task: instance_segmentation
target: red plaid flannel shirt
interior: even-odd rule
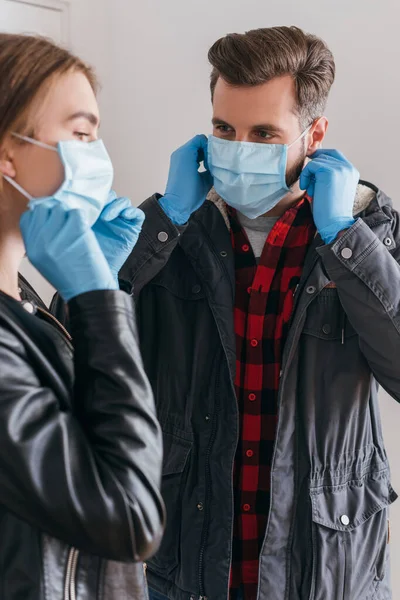
[[[280,377],[282,354],[293,306],[293,296],[301,275],[306,253],[315,233],[309,199],[304,199],[284,213],[272,229],[267,239],[258,266],[246,234],[235,217],[235,211],[230,212],[232,242],[235,256],[236,294],[234,316],[237,352],[235,385],[240,415],[240,434],[234,469],[235,516],[234,523],[230,596],[234,600],[239,589],[243,589],[245,600],[255,600],[257,596],[259,563],[259,558],[266,530],[270,500],[270,474],[277,420],[277,400]]]

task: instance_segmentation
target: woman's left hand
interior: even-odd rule
[[[114,192],[111,192],[110,198],[112,198],[102,211],[98,219],[92,228],[95,234],[99,244],[107,260],[114,278],[118,283],[118,273],[132,251],[138,239],[146,215],[139,209],[132,206],[129,198],[118,198]]]

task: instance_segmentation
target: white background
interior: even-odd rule
[[[70,40],[73,49],[96,66],[103,85],[100,101],[102,110],[102,134],[112,155],[116,170],[116,188],[119,193],[130,196],[134,204],[138,204],[155,191],[163,192],[168,171],[169,156],[172,150],[194,134],[210,132],[211,107],[208,86],[209,67],[207,61],[207,49],[219,37],[229,32],[242,32],[251,28],[295,24],[325,39],[335,55],[337,66],[337,79],[333,89],[327,113],[330,119],[330,131],[325,147],[333,146],[342,150],[356,165],[364,178],[386,190],[400,210],[400,193],[398,189],[400,146],[400,47],[399,34],[400,12],[398,0],[249,0],[125,0],[71,0]],[[386,441],[391,461],[394,487],[400,492],[400,408],[395,401],[382,394],[382,408]],[[393,506],[391,529],[394,599],[400,599],[400,500]]]

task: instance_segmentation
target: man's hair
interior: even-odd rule
[[[329,92],[335,77],[335,65],[333,56],[326,44],[320,38],[306,33],[293,25],[252,30],[242,34],[229,34],[215,42],[209,51],[208,58],[213,68],[211,75],[211,93],[213,97],[216,84],[220,77],[232,86],[256,86],[267,82],[277,77],[288,75],[292,77],[295,84],[297,96],[297,111],[301,124],[305,127],[324,113]]]

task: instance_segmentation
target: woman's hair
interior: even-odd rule
[[[52,83],[56,77],[71,71],[77,71],[82,73],[86,76],[95,92],[97,91],[97,81],[93,70],[82,61],[63,48],[42,37],[0,33],[0,144],[11,131],[19,131],[28,125],[29,111],[40,92],[44,92]]]

